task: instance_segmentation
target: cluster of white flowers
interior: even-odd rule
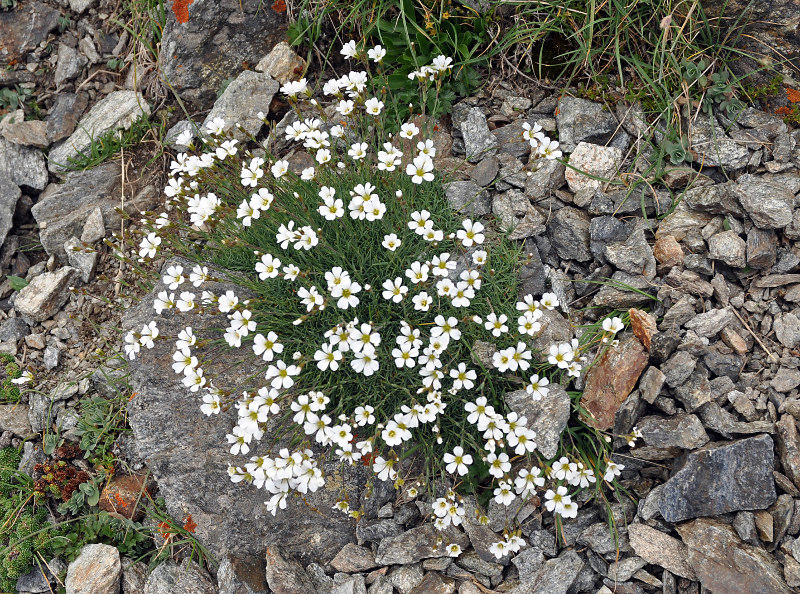
[[[454,313],[489,301],[478,293],[491,277],[484,224],[467,218],[451,233],[427,210],[407,207],[401,190],[381,196],[380,183],[360,182],[343,198],[331,184],[300,197],[288,161],[238,153],[237,141],[225,136],[226,123],[216,118],[205,127],[211,149],[198,155],[179,153],[171,165],[167,210],[178,210],[193,228],[206,232],[222,219],[242,231],[271,224],[269,252],[255,251],[254,272],[265,287],[283,282],[303,314],[291,324],[328,328],[316,344],[303,339],[302,353],[286,347],[297,343],[289,325],[268,327],[257,315],[257,306],[228,289],[223,293],[189,291],[213,280],[207,267],[170,265],[161,276],[164,286],[152,303],[156,313],[216,310],[228,320],[222,337],[231,349],[247,347],[264,362],[262,386],[232,396],[215,387],[204,371],[199,339],[189,325],[181,330],[175,342],[172,368],[189,390],[201,393],[200,410],[209,417],[234,406],[238,418],[227,438],[231,454],[247,456],[265,436],[269,419],[285,413],[305,437],[296,450],[281,449],[276,456],[252,456],[244,466],[229,466],[230,480],[252,484],[270,493],[266,508],[273,514],[286,507],[289,494],[314,492],[326,483],[311,446],[329,449],[342,464],[370,466],[378,480],[401,482],[397,450],[425,428],[442,445],[441,421],[450,398],[460,396],[467,423],[477,431],[479,445],[470,453],[450,441],[441,463],[456,480],[469,475],[476,459],[485,464],[494,480],[493,501],[507,507],[518,498],[531,499],[550,482],[544,496],[548,511],[569,518],[578,512],[567,487],[581,488],[617,477],[624,467],[606,459],[604,468],[588,468],[583,462],[562,457],[548,468],[537,454],[536,434],[525,416],[496,409],[483,394],[470,395],[482,378],[462,335],[474,328],[503,344],[484,366],[521,384],[533,401],[549,397],[550,386],[529,343],[540,334],[544,312],[561,306],[555,293],[522,297],[510,312],[494,311],[491,302],[484,316]],[[362,278],[362,268],[335,266],[317,271],[309,262],[332,246],[340,219],[378,231],[388,260],[398,257],[398,248],[418,241],[420,258],[391,269],[390,278]],[[412,398],[393,411],[377,410],[366,402],[343,414],[330,389],[312,385],[320,373],[343,374],[351,371],[368,378],[407,371],[415,379],[404,387]],[[300,143],[315,156],[317,167],[344,168],[341,158],[363,163],[370,155],[369,144],[356,140],[347,146],[345,125],[305,116],[286,127],[285,138]],[[367,72],[352,72],[324,84],[323,94],[334,97],[336,112],[343,117],[380,115],[385,105],[376,97],[366,97]],[[404,172],[414,184],[433,181],[434,146],[413,122],[405,122],[396,136],[417,147]],[[548,347],[547,363],[570,377],[580,377],[586,348],[574,340]],[[234,202],[200,188],[198,174],[223,164],[240,177]],[[463,523],[466,509],[453,490],[432,503],[435,526],[440,530]],[[171,225],[168,213],[160,213],[137,249],[140,259],[155,258],[162,248],[160,230]],[[154,321],[125,337],[125,353],[131,359],[161,336]],[[374,157],[377,171],[393,172],[403,166],[403,150],[386,141]],[[542,158],[555,159],[562,154],[537,126],[526,128],[527,137]],[[510,533],[490,549],[498,559],[526,545],[518,534]],[[423,78],[440,75],[452,67],[452,59],[440,56],[413,76]],[[293,103],[312,95],[304,78],[281,88]],[[397,318],[373,320],[371,308],[376,303],[398,309]],[[619,317],[602,322],[605,343],[624,327]],[[386,226],[385,216],[402,207],[404,225]],[[297,214],[281,203],[289,195],[302,202],[304,214]],[[378,45],[367,52],[369,59],[379,64],[387,53]],[[344,498],[333,507],[356,518],[358,514]],[[304,182],[316,179],[319,173],[311,166],[299,175]],[[341,51],[349,59],[360,53],[353,41]],[[191,147],[193,136],[189,131],[180,137],[180,144]],[[456,544],[445,545],[449,555],[458,556],[462,549]],[[418,493],[416,485],[407,492],[413,499]],[[641,435],[634,429],[629,444]]]
[[[542,126],[535,122],[532,127],[527,121],[522,124],[523,130],[522,137],[529,142],[534,158],[542,158],[550,160],[554,160],[562,157],[562,152],[559,148],[559,143],[546,136],[542,131]]]

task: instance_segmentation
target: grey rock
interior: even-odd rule
[[[620,550],[624,551],[629,548],[627,542],[627,529],[623,526],[617,526],[617,536],[609,528],[608,522],[607,521],[597,522],[589,526],[581,532],[577,539],[577,544],[587,546],[600,555],[610,554]]]
[[[259,61],[255,68],[256,72],[265,72],[281,84],[284,84],[291,80],[298,80],[304,72],[306,68],[306,61],[295,53],[287,42],[281,41],[274,46],[270,52]]]
[[[522,219],[517,222],[513,230],[507,237],[511,240],[519,240],[543,234],[546,230],[545,224],[546,218],[538,209],[533,207],[528,209]]]
[[[660,512],[658,508],[660,499],[663,491],[663,484],[659,484],[650,491],[645,498],[640,500],[638,507],[637,513],[640,518],[646,522],[660,515]]]
[[[631,579],[635,573],[644,567],[647,563],[645,560],[639,557],[628,557],[617,562],[610,564],[608,570],[608,577],[615,582],[625,582]]]
[[[699,336],[709,338],[714,336],[728,325],[733,319],[733,314],[729,306],[725,308],[712,310],[705,313],[699,314],[684,324],[685,328],[692,330]]]
[[[98,256],[97,251],[90,247],[86,249],[78,238],[73,236],[65,242],[64,249],[69,265],[78,270],[81,278],[84,283],[88,283],[94,276],[97,264]],[[95,216],[99,208],[96,208],[90,216]]]
[[[652,291],[652,282],[642,275],[632,275],[622,271],[615,271],[611,278],[611,283],[604,284],[592,300],[593,305],[603,307],[625,309],[653,303],[651,298],[636,291],[629,290],[625,287],[629,286],[645,293]]]
[[[742,540],[751,544],[758,544],[759,540],[755,522],[755,517],[753,513],[748,511],[741,511],[736,514],[732,524],[737,534]]]
[[[752,268],[763,269],[771,268],[775,264],[777,257],[777,234],[772,230],[765,230],[754,227],[747,233],[747,265]]]
[[[5,10],[0,13],[0,33],[2,33],[3,43],[2,55],[0,59],[4,70],[8,64],[21,60],[25,54],[37,48],[47,37],[49,32],[58,27],[60,14],[58,10],[40,2],[32,1],[16,7],[12,10]]]
[[[171,560],[167,560],[152,571],[146,582],[143,594],[218,594],[211,578],[206,571],[193,562],[185,561],[181,566]]]
[[[418,562],[424,559],[448,556],[444,546],[437,546],[438,540],[441,536],[446,544],[455,543],[465,548],[468,542],[463,533],[451,527],[442,532],[437,531],[431,524],[425,524],[395,536],[384,538],[379,544],[374,561],[380,565],[405,565]]]
[[[29,476],[33,476],[34,465],[45,462],[46,457],[40,445],[27,441],[23,444],[23,452],[17,470]]]
[[[88,244],[92,244],[104,238],[106,232],[102,209],[97,205],[90,213],[85,222],[81,234],[80,241]]]
[[[639,389],[642,399],[651,404],[654,402],[665,382],[666,377],[662,371],[656,367],[650,366],[643,374],[639,382]]]
[[[687,412],[693,412],[705,404],[712,400],[707,368],[699,366],[684,383],[674,389],[676,398],[683,404]]]
[[[87,35],[78,42],[78,47],[82,54],[88,59],[90,64],[96,64],[102,61],[101,57],[98,53],[96,48],[90,36]]]
[[[41,150],[33,147],[25,147],[9,141],[4,138],[0,137],[0,178],[4,178],[23,188],[29,188],[35,191],[42,191],[48,183],[48,175],[44,157]]]
[[[520,285],[520,300],[526,295],[540,296],[546,289],[546,276],[543,263],[537,246],[534,240],[528,239],[524,242],[522,256],[523,258],[522,265],[519,271]]]
[[[685,351],[679,351],[672,356],[667,362],[661,365],[661,370],[665,377],[665,382],[669,387],[674,388],[685,383],[694,371],[697,363],[697,359]]]
[[[54,255],[63,263],[68,262],[64,244],[70,237],[80,237],[88,219],[97,216],[95,210],[99,207],[106,226],[110,229],[117,229],[122,219],[116,209],[120,207],[119,197],[120,177],[118,164],[106,163],[86,171],[69,173],[63,184],[52,184],[48,186],[32,209],[32,213],[40,227],[40,239],[45,250],[50,255]],[[158,198],[158,191],[152,186],[146,186],[143,190],[125,200],[125,212],[132,214],[148,210],[153,206]]]
[[[634,224],[630,222],[620,220],[612,216],[599,216],[591,218],[590,225],[590,249],[593,255],[601,262],[606,262],[606,257],[605,252],[609,244],[618,243],[624,243],[634,231]]]
[[[705,518],[677,525],[676,529],[688,547],[688,562],[695,571],[697,578],[708,591],[724,593],[745,592],[761,592],[767,594],[788,594],[793,591],[784,581],[781,569],[777,562],[764,550],[741,542],[733,528],[719,521]]]
[[[0,404],[0,432],[4,432],[9,431],[15,435],[25,438],[29,437],[35,433],[32,429],[29,421],[27,408],[21,404]]]
[[[514,594],[565,594],[575,581],[585,562],[574,550],[565,550],[559,557],[546,561],[541,567],[534,578],[530,581],[521,584],[511,591]]]
[[[310,578],[301,565],[294,559],[277,547],[268,547],[266,555],[266,580],[269,587],[274,594],[315,594],[315,589]]]
[[[480,161],[472,171],[470,174],[470,178],[480,187],[485,187],[492,183],[497,175],[499,170],[499,163],[496,157],[490,155]]]
[[[616,268],[631,274],[640,274],[651,280],[656,275],[656,262],[652,249],[646,240],[644,230],[640,228],[634,231],[623,243],[613,243],[606,245],[604,252],[605,259]]]
[[[580,262],[585,262],[592,259],[590,248],[590,218],[584,211],[569,207],[564,207],[554,215],[547,226],[547,233],[555,250],[561,258],[576,260]]]
[[[14,305],[17,312],[34,320],[40,322],[52,317],[66,302],[70,295],[69,289],[77,284],[79,277],[79,271],[70,267],[63,267],[54,272],[45,273],[35,277],[31,282],[18,293]]]
[[[651,416],[642,418],[638,421],[637,426],[642,433],[643,441],[651,446],[663,448],[676,447],[684,449],[696,449],[706,444],[709,439],[698,416],[689,414],[681,414],[668,418]]]
[[[622,163],[622,152],[619,148],[603,146],[581,142],[576,147],[570,156],[569,163],[571,167],[565,171],[565,179],[571,191],[576,192],[586,189],[601,188],[605,180],[609,181],[613,179]],[[593,176],[591,179],[586,174]]]
[[[738,179],[732,190],[754,224],[758,227],[764,229],[782,229],[791,223],[794,201],[793,193],[783,186],[766,181],[752,175],[744,175]]]
[[[67,82],[78,76],[88,61],[78,50],[60,42],[58,50],[58,56],[54,78],[57,87],[60,88]]]
[[[556,160],[544,160],[539,163],[537,168],[527,178],[525,184],[525,194],[535,201],[545,198],[550,195],[553,191],[559,189],[565,182],[565,176],[566,168],[564,164]]]
[[[44,430],[51,428],[57,417],[64,408],[63,403],[51,398],[47,394],[34,393],[29,395],[28,410],[27,415],[30,427],[35,433],[39,433]]]
[[[628,526],[629,539],[631,546],[637,555],[649,563],[662,567],[672,573],[691,580],[695,580],[695,572],[688,562],[688,549],[681,541],[645,524],[636,523]]]
[[[51,143],[64,139],[71,135],[74,131],[78,121],[88,105],[88,96],[82,93],[72,93],[62,92],[57,95],[48,115],[46,121],[47,141]]]
[[[450,207],[462,214],[468,214],[477,217],[483,216],[489,214],[492,209],[492,200],[488,192],[481,188],[471,181],[453,181],[455,182],[444,183],[443,187]]]
[[[795,419],[789,414],[784,414],[775,425],[776,433],[776,441],[777,449],[785,475],[797,486],[800,486],[800,434],[797,427]]]
[[[773,327],[776,336],[779,342],[784,346],[788,348],[793,348],[800,343],[800,320],[793,313],[784,313],[774,317]]]
[[[49,144],[46,131],[47,126],[46,122],[39,120],[26,120],[17,122],[3,123],[2,128],[2,135],[9,141],[16,144],[24,146],[31,146],[39,148],[47,148]]]
[[[138,396],[128,404],[128,418],[140,453],[153,473],[169,512],[174,516],[192,515],[198,526],[194,535],[217,557],[263,554],[264,547],[279,544],[289,554],[295,554],[305,562],[327,562],[347,543],[355,539],[352,522],[332,508],[337,498],[336,490],[322,489],[306,495],[306,501],[290,499],[286,508],[274,517],[265,510],[263,492],[231,483],[226,471],[227,465],[238,463],[225,445],[225,436],[235,423],[234,410],[208,418],[198,408],[196,395],[188,391],[169,367],[171,345],[166,341],[157,341],[155,347],[142,353],[128,364],[131,388]],[[122,325],[124,329],[140,328],[153,319],[164,335],[176,335],[183,326],[191,325],[199,335],[219,325],[219,318],[210,313],[194,315],[184,314],[178,319],[168,315],[154,316],[153,301],[158,292],[167,288],[159,281],[150,294],[134,307],[126,310]],[[207,372],[215,377],[218,386],[237,385],[243,373],[254,373],[256,369],[241,365],[234,372],[230,365],[237,356],[232,351],[229,356],[216,354]],[[359,497],[364,481],[363,470],[354,467],[341,475],[337,465],[330,464],[323,467],[328,480],[342,484],[352,497]],[[197,291],[210,290],[216,294],[234,289],[241,296],[241,288],[234,285],[206,282]],[[279,425],[277,420],[265,430],[265,439],[272,439]],[[188,270],[193,264],[184,260],[169,260],[164,266],[179,264]],[[221,507],[213,502],[235,500],[238,505]],[[180,424],[186,430],[178,433],[167,429]],[[318,513],[308,514],[308,505],[317,509]],[[278,442],[275,447],[288,447],[288,442]]]
[[[120,90],[111,93],[95,104],[87,114],[81,118],[76,130],[72,133],[70,137],[52,149],[48,155],[49,166],[52,171],[61,173],[65,171],[70,158],[75,158],[89,149],[93,141],[114,130],[130,128],[135,121],[150,114],[150,107],[140,92],[129,90]]]
[[[80,14],[84,12],[89,8],[95,5],[98,0],[69,0],[69,5],[71,10],[76,13]]]
[[[130,558],[124,557],[121,560],[122,567],[121,590],[121,594],[137,594],[143,592],[148,576],[148,569],[147,565],[141,562],[133,562]],[[227,594],[240,594],[238,593],[224,593]],[[222,563],[219,570],[222,571]]]
[[[164,137],[163,143],[173,149],[179,152],[184,152],[188,151],[188,146],[177,143],[178,136],[187,131],[193,133],[191,134],[196,135],[198,131],[196,124],[188,120],[181,120],[168,130]],[[236,122],[229,122],[230,125]]]
[[[403,527],[393,519],[388,520],[370,521],[359,522],[356,527],[356,535],[359,545],[368,542],[379,542],[386,538],[393,536],[397,536],[403,533]]]
[[[386,577],[380,574],[375,581],[371,584],[368,590],[368,594],[394,594],[394,589],[392,585]]]
[[[744,268],[747,264],[747,245],[743,239],[734,231],[730,230],[714,235],[708,240],[709,248],[709,257],[714,260],[719,260],[735,268]]]
[[[750,155],[746,147],[727,137],[722,127],[718,125],[713,116],[704,116],[694,120],[689,132],[690,146],[697,154],[696,162],[713,167],[720,167],[726,170],[732,170],[743,169],[748,163]]]
[[[84,546],[79,556],[69,565],[65,582],[67,594],[115,594],[119,593],[121,575],[122,571],[119,552],[115,547],[103,544],[90,544]]]
[[[777,497],[772,471],[773,459],[773,440],[768,434],[731,442],[710,444],[699,450],[688,454],[685,465],[670,478],[665,485],[659,508],[664,519],[670,522],[677,522],[687,519],[744,510],[765,509],[775,501]]]
[[[183,99],[207,108],[212,104],[223,82],[240,73],[243,61],[256,65],[278,42],[285,40],[285,16],[258,4],[241,4],[236,0],[196,0],[188,6],[188,20],[180,24],[172,11],[167,11],[167,19],[162,38],[161,64],[164,77]],[[266,113],[269,106],[264,104],[259,110]]]
[[[788,393],[799,385],[800,385],[800,372],[796,369],[790,369],[783,367],[781,367],[770,382],[770,386],[778,392],[783,393]]]
[[[59,366],[61,353],[60,349],[53,346],[47,346],[44,351],[43,357],[43,361],[45,368],[49,371],[54,369]]]
[[[412,563],[414,564],[403,565],[396,568],[388,575],[389,581],[400,594],[408,594],[422,582],[424,573],[420,563]]]
[[[29,327],[21,317],[7,318],[0,326],[0,342],[16,342],[23,338],[29,334]]]
[[[564,95],[558,102],[558,111],[556,118],[559,135],[559,142],[563,149],[568,152],[574,150],[578,143],[585,141],[603,144],[618,127],[618,123],[613,114],[606,110],[602,104]]]
[[[708,186],[692,187],[683,192],[680,199],[690,210],[716,215],[734,215],[741,218],[745,213],[735,196],[732,184],[727,183]]]
[[[728,439],[732,435],[750,435],[760,433],[770,433],[774,432],[774,424],[768,421],[739,422],[734,415],[723,409],[715,402],[709,402],[698,410],[699,415],[703,422],[704,426],[715,431]]]
[[[510,192],[496,194],[492,202],[492,213],[500,228],[506,231],[511,231],[516,225],[517,221],[511,196],[509,196]]]
[[[67,570],[67,566],[61,559],[55,558],[49,561],[41,567],[35,565],[33,569],[28,573],[19,577],[16,584],[16,590],[21,593],[40,594],[56,592],[58,580],[57,576]]]
[[[270,104],[281,86],[269,74],[250,71],[244,71],[228,85],[224,92],[216,101],[213,107],[204,120],[203,127],[209,122],[216,118],[222,118],[225,122],[228,129],[232,130],[235,137],[242,141],[252,136],[257,135],[263,124],[256,114]],[[244,133],[233,127],[237,124],[242,126]]]
[[[378,566],[375,561],[375,556],[369,548],[359,546],[352,543],[347,543],[330,562],[331,567],[340,572],[351,573],[364,572],[373,569]]]
[[[365,579],[362,575],[348,576],[345,577],[344,574],[337,574],[334,579],[334,583],[330,590],[331,594],[367,594]],[[341,581],[337,581],[335,580],[341,576]]]
[[[221,561],[217,573],[217,585],[219,594],[268,594],[269,588],[266,582],[265,565],[264,561],[253,557],[246,558],[226,558]]]
[[[497,140],[493,134],[489,130],[486,117],[480,107],[473,107],[466,112],[464,118],[459,127],[462,133],[464,141],[465,149],[468,161],[475,163],[479,161],[487,156],[495,153],[497,146]]]
[[[525,390],[519,390],[505,395],[505,400],[510,409],[520,415],[528,418],[528,427],[536,432],[536,438],[537,448],[545,458],[551,459],[556,455],[561,434],[569,419],[571,407],[571,402],[564,388],[559,385],[551,384],[548,395],[536,402]]]
[[[6,237],[12,226],[12,220],[18,201],[21,196],[21,191],[18,186],[0,173],[0,247],[5,241]]]

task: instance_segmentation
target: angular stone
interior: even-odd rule
[[[664,235],[658,238],[653,247],[654,256],[660,265],[666,268],[670,268],[682,263],[684,258],[683,250],[673,235]]]
[[[585,262],[592,259],[590,248],[590,218],[584,211],[570,207],[564,207],[554,215],[547,226],[547,233],[555,250],[561,258],[576,260],[580,262]]]
[[[18,186],[2,175],[0,175],[0,247],[5,241],[7,234],[11,230],[13,217],[18,201],[21,196],[21,192]]]
[[[388,576],[389,581],[400,594],[408,594],[422,582],[423,578],[423,570],[420,563],[403,565],[395,568]]]
[[[615,271],[611,278],[611,282],[603,285],[592,301],[593,305],[615,309],[626,309],[652,303],[652,299],[649,295],[649,291],[652,291],[652,283],[642,275],[633,275],[620,271]],[[639,290],[637,291],[631,290],[626,287]]]
[[[9,141],[4,138],[0,138],[0,178],[4,178],[21,187],[39,191],[43,190],[48,182],[48,175],[44,156],[40,149],[22,146]]]
[[[48,561],[40,568],[37,564],[29,573],[19,577],[16,584],[16,590],[21,593],[40,594],[56,592],[59,581],[57,576],[62,575],[67,568],[66,564],[57,557]]]
[[[0,404],[0,433],[8,431],[22,438],[27,438],[35,433],[31,428],[28,418],[28,409],[22,404]]]
[[[121,571],[122,571],[119,552],[115,547],[103,544],[90,544],[84,546],[79,556],[69,565],[65,582],[67,594],[118,594],[120,585]]]
[[[444,545],[437,546],[437,542],[440,536],[444,539],[445,544],[455,543],[464,548],[469,544],[466,536],[461,532],[451,527],[442,532],[438,531],[430,524],[425,524],[407,531],[397,536],[385,538],[379,544],[377,553],[375,557],[375,562],[380,565],[392,565],[417,563],[423,559],[443,557],[448,556]]]
[[[46,39],[49,33],[58,27],[60,15],[58,10],[38,1],[21,3],[16,9],[0,11],[0,39],[4,40],[0,51],[0,63],[3,67],[16,63],[27,53],[37,48],[40,43]]]
[[[275,45],[271,51],[259,61],[255,68],[255,72],[265,72],[280,83],[284,84],[289,81],[295,81],[300,79],[306,67],[306,61],[295,53],[287,42],[281,41]]]
[[[778,341],[784,346],[791,349],[800,344],[800,320],[793,313],[784,313],[774,317],[773,327]]]
[[[796,487],[800,488],[800,437],[794,417],[789,414],[784,414],[775,425],[776,433],[775,437],[778,453],[786,476],[792,480]]]
[[[409,594],[451,594],[456,591],[455,582],[448,578],[444,578],[434,572],[430,572],[424,575],[422,580],[415,588],[411,590]]]
[[[658,331],[655,317],[647,312],[631,307],[628,311],[631,329],[634,335],[642,344],[646,350],[650,351],[652,336]]]
[[[537,402],[524,390],[519,390],[505,395],[505,400],[510,409],[519,415],[527,417],[527,426],[536,432],[536,438],[537,448],[545,458],[550,459],[554,458],[559,447],[561,433],[564,429],[569,419],[571,408],[571,402],[569,396],[561,385],[550,385],[548,394]]]
[[[747,248],[746,243],[735,231],[731,230],[720,233],[717,233],[708,240],[709,248],[709,257],[713,260],[719,260],[735,268],[744,268],[747,264],[746,254]]]
[[[703,518],[675,526],[689,550],[688,560],[702,585],[711,592],[722,594],[739,594],[745,592],[757,592],[767,594],[789,594],[792,590],[785,584],[780,567],[772,557],[762,549],[743,543],[731,527],[716,520]]]
[[[732,442],[712,443],[697,451],[688,454],[685,465],[670,478],[665,485],[659,507],[662,517],[669,522],[677,522],[687,519],[745,510],[765,509],[777,499],[772,470],[774,456],[772,439],[768,434]]]
[[[672,573],[690,580],[696,579],[694,571],[688,562],[688,550],[685,544],[679,540],[645,524],[636,523],[628,526],[629,543],[638,556],[650,563],[662,567]]]
[[[669,387],[675,388],[685,383],[694,371],[697,361],[692,355],[685,351],[679,351],[660,367],[665,377],[665,381]]]
[[[265,561],[256,557],[226,558],[221,561],[216,575],[219,594],[269,594],[269,588],[266,581]],[[313,565],[321,570],[317,564],[310,564],[307,571],[314,582]],[[318,592],[324,591],[318,588]]]
[[[333,568],[341,572],[350,573],[365,572],[379,566],[375,561],[375,556],[369,548],[359,546],[349,542],[345,547],[340,550],[330,563]]]
[[[771,230],[765,230],[754,227],[748,232],[746,244],[747,248],[747,257],[746,264],[752,268],[761,269],[767,269],[773,266],[777,258],[777,237],[775,232]]]
[[[485,187],[492,183],[497,175],[499,170],[499,163],[496,157],[492,156],[488,156],[481,160],[471,172],[470,177],[478,186]]]
[[[555,160],[545,160],[526,178],[525,189],[525,193],[535,201],[542,199],[548,196],[555,190],[559,189],[565,182],[565,176],[566,168],[563,163]]]
[[[172,343],[158,340],[153,349],[143,351],[129,364],[131,389],[137,394],[128,404],[128,420],[135,436],[139,453],[151,470],[171,516],[183,519],[190,513],[197,526],[194,534],[217,558],[263,554],[266,547],[278,544],[289,554],[295,554],[304,562],[327,563],[346,543],[355,541],[353,522],[332,507],[338,496],[338,489],[322,489],[305,495],[305,499],[289,498],[287,506],[274,517],[267,511],[263,492],[231,483],[226,470],[229,465],[242,463],[243,458],[231,456],[225,437],[236,423],[234,409],[208,418],[200,411],[198,394],[189,392],[170,368]],[[186,325],[191,325],[198,335],[208,335],[210,328],[219,328],[220,318],[212,313],[154,316],[153,299],[166,287],[160,280],[150,293],[135,306],[125,311],[123,330],[138,329],[150,321],[155,321],[164,336],[174,336]],[[235,351],[222,351],[206,363],[206,372],[222,390],[241,385],[241,378],[257,372],[254,363],[242,363]],[[354,467],[341,474],[338,464],[325,464],[323,468],[327,481],[341,486],[357,501],[364,484],[363,469]],[[241,297],[242,289],[236,285],[205,282],[194,291],[208,290],[218,294],[234,289]],[[277,419],[266,427],[264,440],[275,440],[281,425]],[[181,265],[187,271],[193,266],[190,261],[174,259],[164,265]],[[291,447],[287,438],[275,442],[275,447]],[[219,501],[235,501],[236,505],[219,505]],[[184,428],[179,432],[169,429],[177,426]],[[201,348],[197,357],[207,356]],[[318,510],[310,514],[309,507]]]
[[[660,221],[656,234],[657,239],[668,236],[673,236],[676,241],[682,241],[690,231],[700,230],[712,220],[713,215],[692,210],[683,202],[679,202],[673,211]]]
[[[581,405],[594,416],[590,422],[603,431],[613,427],[616,412],[634,388],[648,361],[648,354],[639,340],[634,336],[621,337],[619,345],[608,349],[599,360],[586,374],[584,392],[581,398]]]
[[[497,140],[493,134],[489,130],[486,117],[480,107],[472,107],[465,115],[464,119],[460,124],[460,129],[463,136],[466,155],[469,162],[476,163],[487,156],[495,153],[497,146]]]
[[[54,78],[57,88],[61,88],[67,82],[78,76],[88,61],[77,49],[73,48],[66,44],[60,42],[58,50],[58,59],[55,71]]]
[[[685,328],[692,330],[700,337],[713,337],[733,320],[733,314],[729,306],[725,308],[712,310],[698,315],[684,324]]]
[[[54,103],[46,120],[46,131],[48,143],[52,143],[63,139],[71,135],[77,125],[78,120],[85,110],[88,104],[88,96],[83,93],[71,93],[61,92],[56,97]]]
[[[450,207],[462,214],[467,214],[477,217],[483,216],[489,214],[492,208],[492,200],[489,193],[471,181],[456,181],[442,184]]]
[[[800,385],[800,371],[796,369],[789,369],[782,366],[770,382],[770,386],[778,392],[783,393],[789,392]]]
[[[49,167],[56,172],[64,172],[69,164],[69,159],[74,158],[89,150],[93,141],[98,139],[110,131],[130,128],[137,119],[150,114],[150,107],[140,92],[129,90],[113,91],[92,107],[90,111],[81,119],[76,129],[69,138],[51,150],[48,157]]]
[[[586,174],[606,180],[613,180],[622,162],[622,152],[619,148],[596,145],[580,142],[570,156],[569,163],[571,167],[566,170],[565,177],[571,191],[576,192],[585,189],[599,188],[606,182],[588,177]]]
[[[559,557],[545,561],[535,576],[528,582],[522,584],[512,591],[513,594],[566,594],[575,581],[584,566],[584,562],[574,550],[565,550]]]
[[[64,248],[69,265],[78,270],[81,278],[84,283],[88,283],[94,276],[97,264],[98,254],[96,250],[90,247],[86,249],[76,237],[72,237],[64,243]]]
[[[198,105],[208,107],[212,104],[223,82],[240,73],[243,63],[256,64],[279,42],[285,39],[285,16],[265,5],[241,3],[237,0],[195,0],[186,6],[185,11],[166,11],[167,20],[162,39],[161,63],[163,76],[183,99]],[[264,104],[260,109],[266,113],[269,106]]]
[[[39,148],[47,148],[49,145],[46,132],[47,126],[46,122],[42,120],[26,120],[22,121],[5,124],[2,128],[2,135],[9,141],[22,146],[31,146]]]
[[[656,275],[656,261],[651,248],[647,242],[643,229],[639,228],[632,233],[627,240],[621,243],[612,243],[606,246],[604,252],[605,259],[617,269],[633,274],[640,274],[651,279]]]
[[[756,226],[762,229],[782,229],[791,223],[794,201],[794,196],[791,191],[780,185],[771,183],[754,176],[746,175],[738,179],[733,188],[733,192],[740,202],[750,218]]]
[[[16,342],[29,334],[29,327],[21,317],[7,318],[0,326],[0,342]]]
[[[50,255],[55,255],[63,264],[68,261],[64,246],[68,238],[81,236],[87,220],[96,216],[95,211],[98,207],[108,229],[117,229],[122,219],[116,209],[121,206],[119,197],[120,185],[120,169],[117,163],[105,163],[85,171],[68,173],[63,184],[50,184],[33,207],[32,213],[40,227],[40,240],[46,252]],[[159,195],[153,186],[146,186],[141,192],[125,199],[125,211],[130,214],[142,212],[151,209]]]
[[[18,293],[14,306],[20,314],[27,315],[39,323],[51,317],[66,303],[70,295],[69,289],[77,284],[80,277],[79,271],[70,267],[62,267],[55,272],[42,274],[36,277]]]
[[[316,591],[308,575],[300,564],[276,547],[268,547],[266,554],[266,577],[269,588],[276,594],[315,594]]]
[[[257,113],[266,109],[279,89],[280,85],[268,74],[251,71],[244,71],[228,85],[223,93],[217,100],[203,122],[203,129],[211,121],[216,118],[222,118],[225,122],[226,128],[232,131],[234,136],[242,142],[251,136],[256,136],[264,123],[257,117]],[[234,127],[238,124],[242,126],[244,133]]]
[[[208,573],[194,562],[187,560],[180,566],[170,559],[155,568],[150,574],[145,585],[143,594],[217,594],[217,591]]]
[[[559,142],[565,152],[573,151],[578,144],[583,141],[596,141],[600,144],[604,144],[610,134],[614,132],[618,126],[617,120],[612,113],[605,109],[603,104],[565,95],[560,98],[556,115],[556,120],[559,133]]]
[[[656,367],[651,366],[645,371],[640,380],[639,385],[639,390],[642,398],[651,405],[658,396],[665,382],[665,375]]]
[[[720,167],[726,170],[743,169],[748,163],[750,156],[748,149],[725,135],[724,129],[718,125],[714,117],[704,115],[694,120],[689,133],[691,147],[697,155],[695,161],[707,167]]]
[[[687,414],[680,414],[667,418],[651,416],[640,419],[637,423],[638,428],[642,433],[642,438],[648,445],[662,448],[677,447],[684,449],[696,449],[706,444],[709,439],[698,416]]]
[[[137,506],[141,500],[145,502],[150,491],[146,483],[147,475],[131,475],[117,474],[105,485],[101,493],[99,504],[100,509],[108,512],[112,512],[137,521],[143,516],[144,512],[143,508]]]

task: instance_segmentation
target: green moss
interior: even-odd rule
[[[15,361],[14,357],[7,353],[0,353],[0,364],[2,364],[0,375],[0,403],[18,403],[21,398],[19,388],[11,381],[20,377],[22,372],[19,366]]]

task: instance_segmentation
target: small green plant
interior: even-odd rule
[[[29,284],[27,280],[21,277],[13,275],[9,275],[5,278],[7,278],[11,287],[15,291],[19,291],[26,287]]]
[[[18,84],[13,87],[6,87],[0,88],[0,111],[12,112],[15,110],[23,108],[25,104],[33,95],[33,89],[23,87]]]
[[[14,8],[17,6],[18,0],[0,0],[0,10],[9,10]]]
[[[108,60],[106,65],[108,69],[113,70],[121,70],[125,65],[124,59],[120,58],[112,58]]]
[[[0,364],[2,364],[2,371],[0,371],[0,403],[19,403],[21,395],[19,388],[13,381],[21,377],[22,371],[12,355],[8,353],[0,353]]]
[[[673,165],[680,165],[686,162],[691,162],[693,158],[691,151],[689,149],[689,141],[685,136],[674,141],[666,140],[663,145],[663,149],[669,157],[670,161]]]
[[[103,543],[116,547],[121,555],[125,555],[136,559],[154,553],[153,548],[152,528],[145,527],[140,523],[122,517],[110,516],[107,512],[102,511],[88,514],[63,525],[60,534],[53,540],[53,553],[69,563],[76,558],[86,544]]]
[[[73,22],[71,18],[67,15],[62,15],[57,18],[59,32],[62,33],[66,30],[71,26]]]
[[[119,434],[124,431],[125,419],[125,408],[126,400],[124,395],[120,394],[117,398],[109,399],[97,396],[82,400],[80,404],[78,422],[75,432],[80,439],[79,446],[85,452],[84,457],[97,464],[107,467],[111,466],[113,444]]]

